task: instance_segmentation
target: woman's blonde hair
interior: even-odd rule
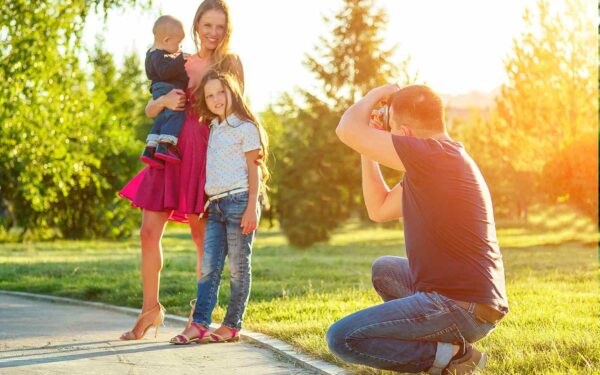
[[[201,44],[199,34],[197,31],[198,24],[203,15],[210,10],[215,10],[223,12],[226,18],[225,33],[222,40],[218,44],[211,57],[213,66],[219,66],[228,54],[230,37],[232,32],[230,20],[229,8],[227,4],[224,0],[204,0],[199,6],[196,12],[193,23],[192,30],[193,39],[197,49],[200,50]]]
[[[259,133],[261,148],[260,152],[261,160],[260,166],[262,174],[262,179],[263,187],[267,187],[266,183],[270,177],[270,173],[267,166],[269,151],[268,137],[264,128],[250,109],[244,99],[243,94],[238,80],[232,73],[223,73],[214,69],[207,72],[199,85],[194,91],[193,96],[195,99],[192,105],[193,110],[203,118],[212,119],[217,116],[208,109],[205,98],[205,87],[210,80],[218,80],[226,91],[228,89],[231,94],[231,112],[241,119],[253,123],[257,128]],[[224,108],[228,107],[227,101]]]

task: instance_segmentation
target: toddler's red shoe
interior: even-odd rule
[[[154,155],[155,158],[163,160],[170,163],[178,164],[182,161],[178,150],[176,146],[172,144],[164,142],[160,142],[158,146]]]
[[[155,159],[155,152],[156,148],[152,146],[146,146],[140,158],[141,161],[147,164],[151,167],[159,169],[163,169],[164,167],[164,161]]]

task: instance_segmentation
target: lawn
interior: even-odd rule
[[[507,286],[511,312],[492,334],[477,345],[492,357],[484,374],[600,374],[600,291],[598,275],[598,239],[594,224],[571,212],[557,209],[534,214],[526,226],[503,224],[498,231],[505,262]],[[320,244],[304,250],[290,247],[281,233],[275,230],[262,230],[256,240],[253,257],[253,286],[244,327],[279,338],[309,353],[330,361],[337,361],[327,350],[324,338],[325,331],[332,322],[354,311],[380,302],[370,283],[370,264],[380,255],[401,255],[405,253],[402,231],[354,223],[337,232],[328,244]],[[124,306],[139,307],[141,302],[138,238],[125,241],[61,241],[20,244],[0,244],[0,289],[42,293],[103,302]],[[195,296],[194,253],[191,240],[184,226],[171,225],[164,238],[165,260],[161,286],[161,301],[170,313],[187,316],[188,300]],[[226,277],[213,320],[220,322],[229,294],[228,281]],[[349,365],[350,370],[363,374],[380,372]]]

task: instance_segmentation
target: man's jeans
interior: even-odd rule
[[[146,140],[148,146],[156,146],[158,142],[167,142],[176,145],[186,117],[186,111],[174,111],[167,108],[164,108],[154,120],[153,125]],[[156,99],[168,93],[172,90],[176,88],[174,85],[163,82],[156,82],[152,84],[151,89],[153,99]]]
[[[248,204],[248,192],[242,192],[212,201],[209,205],[205,236],[201,278],[198,283],[197,296],[193,321],[202,325],[209,326],[211,322],[211,315],[216,304],[225,258],[229,258],[230,283],[231,293],[226,315],[223,324],[237,330],[241,329],[242,321],[249,297],[251,282],[251,251],[255,231],[247,235],[242,234],[242,229],[240,225],[243,214]]]
[[[453,345],[466,341],[472,343],[484,337],[494,329],[494,325],[478,321],[472,313],[462,308],[450,299],[435,292],[427,293],[414,291],[407,258],[387,256],[378,259],[374,262],[372,270],[372,280],[377,293],[387,302],[355,313],[340,320],[330,327],[327,333],[327,342],[331,351],[343,360],[354,363],[382,369],[404,372],[415,372],[428,371],[438,373],[447,366],[452,356]],[[470,310],[474,307],[472,303]]]

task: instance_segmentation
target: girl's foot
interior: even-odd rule
[[[240,338],[238,330],[234,329],[224,325],[222,325],[216,330],[210,334],[210,341],[208,342],[215,343],[232,342],[239,341]]]
[[[155,326],[155,333],[154,337],[156,338],[159,326],[163,324],[165,316],[165,310],[163,306],[159,303],[151,309],[146,311],[142,311],[138,317],[135,324],[133,330],[123,333],[120,338],[122,340],[139,340],[143,338],[150,327]]]
[[[185,345],[193,343],[201,343],[209,341],[210,330],[206,327],[195,322],[191,322],[184,330],[182,333],[174,337],[169,342],[176,345]]]

